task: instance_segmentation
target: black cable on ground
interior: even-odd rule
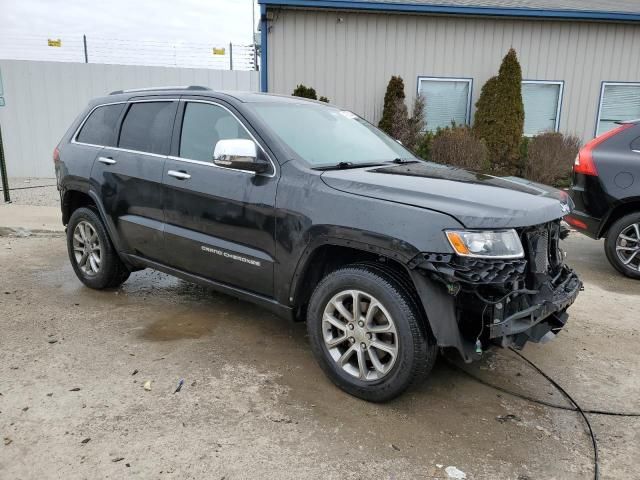
[[[517,393],[496,385],[490,383],[474,375],[451,361],[447,359],[447,361],[452,367],[468,376],[479,383],[491,388],[527,401],[553,408],[580,413],[588,429],[590,436],[593,450],[594,464],[594,479],[599,480],[599,460],[597,442],[596,438],[589,420],[585,414],[594,414],[627,417],[640,417],[640,413],[631,413],[608,411],[593,409],[583,410],[577,403],[560,385],[530,360],[514,349],[510,348],[511,351],[517,355],[556,388],[574,407],[570,407],[556,404],[537,399],[524,394]]]
[[[530,402],[535,403],[552,408],[574,412],[578,411],[575,407],[556,404],[542,400],[520,393],[512,391],[486,381],[452,362],[447,360],[450,366],[460,372],[479,383],[480,383],[488,387],[502,392],[509,395],[517,397]],[[640,412],[621,412],[593,409],[583,409],[584,413],[609,416],[632,417],[640,417]]]
[[[533,368],[555,387],[567,400],[573,404],[584,420],[590,435],[592,444],[594,459],[594,479],[599,480],[599,462],[597,442],[590,422],[585,413],[573,398],[556,382],[536,365],[517,351],[512,348],[509,349],[516,354]]]

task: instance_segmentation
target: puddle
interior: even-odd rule
[[[144,340],[161,341],[169,341],[183,339],[195,339],[211,335],[217,326],[216,316],[226,316],[226,314],[218,312],[207,314],[203,312],[196,312],[190,311],[186,312],[168,315],[156,320],[145,328],[140,335]]]

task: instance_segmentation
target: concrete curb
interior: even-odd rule
[[[0,235],[13,234],[17,236],[28,236],[27,232],[34,233],[63,233],[65,228],[61,221],[60,207],[7,204],[0,204]]]

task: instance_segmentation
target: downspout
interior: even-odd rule
[[[268,69],[267,50],[268,32],[267,9],[267,4],[260,4],[261,12],[261,50],[260,57],[261,55],[260,76],[260,88],[261,92],[268,92]]]

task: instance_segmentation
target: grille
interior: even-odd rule
[[[559,248],[559,231],[560,227],[559,222],[552,222],[536,228],[527,232],[526,235],[529,257],[530,268],[533,273],[539,273],[544,274],[548,273],[550,269],[555,270],[562,262],[562,254]]]
[[[510,283],[522,279],[526,269],[527,261],[523,259],[504,260],[494,259],[480,259],[460,257],[449,255],[422,253],[416,259],[418,265],[422,268],[443,275],[450,281],[459,281],[464,283],[480,285],[487,284],[497,284]]]
[[[549,248],[548,234],[547,229],[539,232],[536,239],[534,246],[533,259],[533,266],[535,273],[546,273],[548,269],[549,265],[548,258],[548,246]]]

